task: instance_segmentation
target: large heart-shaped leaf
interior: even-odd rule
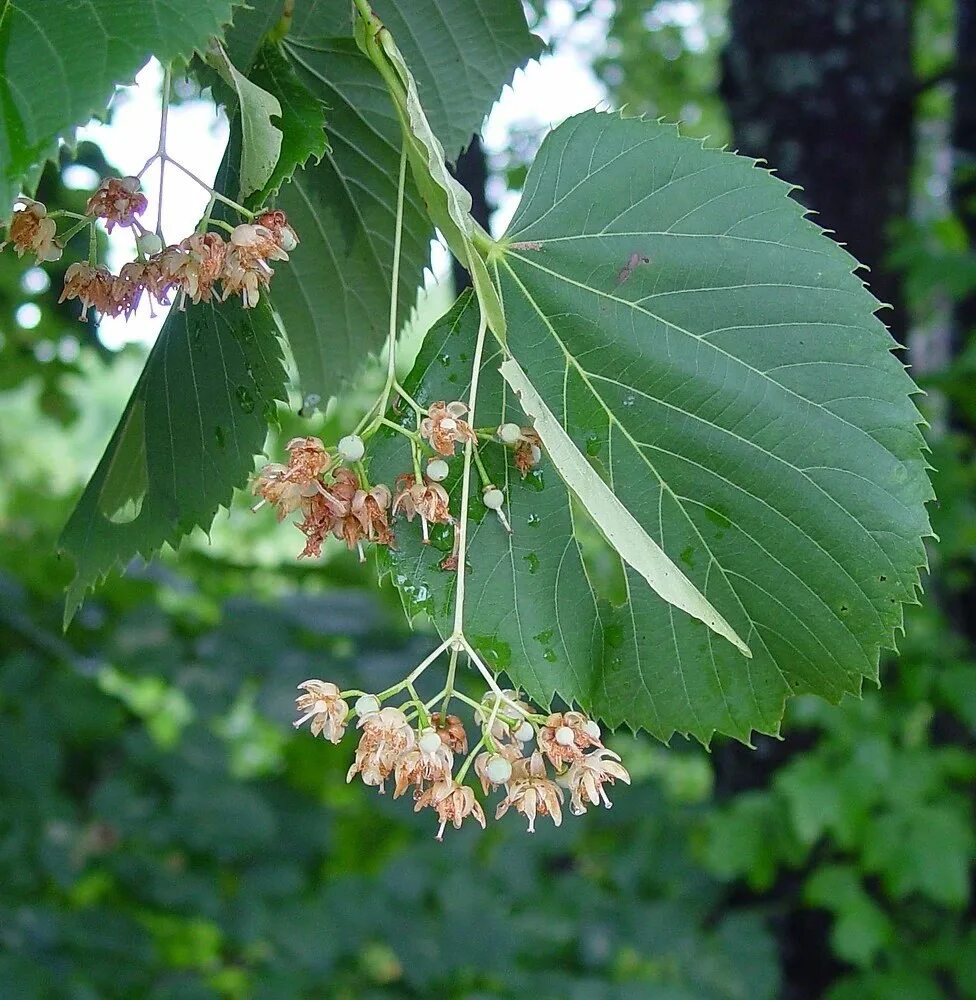
[[[59,546],[75,559],[77,574],[68,589],[65,618],[68,623],[89,589],[115,567],[140,554],[148,558],[166,542],[174,546],[197,525],[208,529],[220,505],[229,505],[235,487],[243,485],[264,442],[275,399],[285,399],[285,373],[271,309],[263,302],[254,310],[245,310],[234,301],[171,309],[113,437],[62,534]]]
[[[152,54],[165,63],[178,58],[189,58],[230,20],[236,0],[88,0],[84,3],[54,3],[49,0],[8,0],[0,9],[0,48],[4,63],[0,83],[0,217],[5,218],[27,177],[36,175],[38,167],[56,152],[58,139],[68,136],[73,128],[105,110],[117,84],[129,82]]]
[[[806,218],[785,184],[743,157],[708,149],[661,124],[588,112],[555,130],[543,145],[497,266],[509,327],[507,347],[581,452],[591,458],[630,512],[749,644],[752,660],[655,595],[633,570],[627,570],[627,602],[605,606],[591,596],[580,560],[578,518],[567,493],[544,470],[545,488],[532,498],[519,482],[511,489],[513,539],[482,528],[472,540],[471,598],[465,609],[469,631],[506,654],[495,661],[532,692],[556,690],[616,724],[640,725],[665,738],[676,730],[707,740],[715,729],[747,740],[752,729],[776,733],[787,695],[808,690],[834,700],[877,676],[879,650],[892,645],[904,604],[915,600],[929,527],[923,504],[931,497],[912,385],[850,257]],[[425,594],[450,596],[428,557],[418,560],[415,580],[397,554],[396,575]],[[548,598],[518,599],[521,584],[536,585],[546,563],[555,564]],[[435,358],[415,389],[429,399],[424,380],[439,376]],[[537,507],[538,522],[521,513],[526,498]]]

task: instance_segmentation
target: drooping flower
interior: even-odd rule
[[[280,210],[273,210],[262,213],[255,219],[255,223],[269,230],[278,246],[285,252],[289,252],[295,249],[300,242],[295,231],[288,222],[286,214]]]
[[[586,749],[603,746],[600,741],[599,727],[583,713],[575,711],[568,711],[564,713],[552,713],[539,729],[537,738],[539,747],[555,767],[559,768],[579,760]]]
[[[177,279],[185,294],[196,304],[200,302],[210,302],[213,296],[215,283],[222,274],[228,250],[227,244],[218,233],[211,232],[192,234],[181,242],[180,248],[184,253],[173,276]]]
[[[128,318],[135,312],[145,290],[144,275],[144,265],[138,261],[131,261],[122,266],[119,274],[113,278],[110,292],[111,302],[108,311],[110,315],[116,316],[124,314]]]
[[[46,206],[42,203],[25,197],[19,197],[14,204],[22,206],[19,210],[14,212],[8,230],[8,238],[19,258],[28,252],[34,253],[38,264],[56,261],[62,256],[62,248],[55,242],[56,230],[56,221],[47,216]],[[7,244],[0,244],[0,249]]]
[[[515,446],[515,464],[523,479],[532,468],[540,462],[542,455],[541,440],[535,429],[528,427],[522,427],[519,439]]]
[[[187,254],[180,246],[172,245],[149,257],[145,263],[143,277],[146,290],[161,304],[169,304],[169,291],[181,285],[181,273],[186,261]]]
[[[448,715],[443,720],[440,713],[435,712],[430,714],[430,721],[444,744],[453,752],[462,754],[467,753],[468,747],[467,735],[462,722],[456,715]]]
[[[320,438],[313,436],[291,438],[285,446],[289,454],[288,468],[292,478],[297,481],[310,482],[327,470],[331,464],[331,458]]]
[[[331,459],[321,440],[316,436],[294,438],[288,442],[289,459],[288,464],[270,463],[264,466],[252,484],[252,492],[275,507],[279,522],[295,510],[305,509],[312,498],[325,492],[318,477],[328,469]],[[323,539],[331,528],[330,523],[322,533]],[[334,507],[329,506],[328,510],[334,513]]]
[[[543,755],[536,750],[528,760],[514,761],[512,777],[507,786],[507,796],[497,807],[496,820],[502,817],[509,808],[513,807],[528,819],[528,832],[535,833],[535,817],[549,815],[558,827],[562,819],[561,804],[564,796],[561,788],[548,778]]]
[[[112,290],[114,277],[105,267],[95,267],[85,262],[77,262],[70,265],[65,272],[64,285],[59,302],[77,298],[82,304],[81,320],[87,319],[88,308],[92,308],[101,313],[111,312],[112,306]]]
[[[425,543],[429,541],[429,525],[439,523],[450,524],[454,522],[449,510],[449,495],[441,484],[427,480],[418,484],[412,475],[407,474],[398,477],[396,483],[398,489],[393,501],[393,514],[402,511],[410,523],[416,515],[421,518],[423,539]]]
[[[136,216],[144,212],[148,204],[146,197],[141,192],[141,183],[138,177],[128,176],[121,178],[105,178],[88,201],[86,210],[87,214],[104,219],[109,233],[117,225],[130,228],[136,220]]]
[[[368,540],[379,544],[388,545],[393,541],[390,530],[386,511],[390,508],[391,494],[387,486],[380,484],[367,491],[360,489],[355,492],[350,506],[351,514],[359,523]]]
[[[383,792],[385,781],[392,772],[398,759],[406,752],[414,748],[416,737],[402,710],[390,706],[360,718],[358,725],[363,731],[356,753],[355,760],[347,774],[347,783],[357,774],[361,774],[364,784],[379,787]]]
[[[507,744],[499,746],[495,752],[486,751],[476,757],[474,766],[475,772],[481,782],[483,791],[486,795],[490,790],[508,783],[511,779],[514,772],[514,765],[517,761],[522,760],[521,748],[516,744]]]
[[[292,724],[297,728],[311,718],[310,730],[313,736],[323,735],[325,739],[335,744],[340,742],[346,728],[346,720],[349,710],[348,704],[340,697],[340,690],[334,683],[311,679],[298,684],[298,688],[306,692],[296,699],[296,709],[305,714]]]
[[[415,806],[415,812],[430,806],[437,812],[440,824],[436,837],[438,841],[442,840],[447,823],[452,823],[455,829],[459,829],[464,819],[471,815],[484,829],[487,823],[481,806],[477,801],[471,788],[456,781],[441,780],[434,783],[418,797]]]
[[[521,699],[519,691],[505,688],[502,692],[503,698],[499,705],[498,712],[494,712],[495,718],[490,734],[496,742],[515,741],[515,735],[522,727],[525,715],[532,714],[534,710],[528,703]],[[497,696],[493,691],[489,690],[484,695],[481,702],[482,708],[475,711],[474,716],[475,722],[485,728],[492,717]]]
[[[606,808],[610,808],[612,804],[603,785],[607,783],[613,785],[617,779],[629,785],[631,780],[628,772],[620,762],[620,757],[611,750],[602,747],[589,754],[584,755],[572,764],[566,777],[571,793],[571,810],[576,816],[585,813],[588,804],[597,805],[602,801]]]
[[[288,260],[288,255],[276,241],[273,232],[263,225],[243,224],[236,227],[231,234],[221,276],[223,301],[235,294],[241,294],[244,308],[253,308],[260,301],[260,288],[268,286],[274,272],[267,262],[271,260]]]
[[[469,409],[464,403],[457,401],[447,403],[440,401],[432,404],[428,410],[428,416],[421,421],[420,430],[421,435],[438,453],[447,457],[454,455],[456,443],[476,442],[476,435],[468,423],[462,419]]]
[[[454,755],[448,747],[433,730],[429,730],[420,736],[416,746],[402,755],[397,761],[394,767],[395,786],[394,797],[400,797],[410,786],[415,786],[420,792],[428,782],[449,780],[453,770]]]

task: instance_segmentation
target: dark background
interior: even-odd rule
[[[41,289],[9,253],[0,258],[0,732],[0,997],[413,998],[620,1000],[976,998],[976,933],[972,923],[973,785],[976,769],[974,436],[976,432],[976,11],[970,0],[596,0],[557,20],[555,47],[578,48],[579,27],[605,18],[610,36],[604,52],[582,51],[619,105],[688,122],[685,130],[769,161],[859,259],[922,386],[939,504],[932,513],[939,536],[923,606],[909,610],[900,656],[883,665],[883,689],[835,708],[804,698],[792,704],[781,741],[758,738],[755,750],[718,740],[710,751],[677,740],[670,749],[622,734],[614,738],[636,781],[618,791],[614,808],[526,836],[515,820],[433,841],[431,820],[344,782],[348,753],[290,730],[292,688],[310,675],[376,689],[399,677],[429,643],[405,628],[395,601],[341,555],[309,567],[290,560],[293,542],[238,508],[218,519],[211,547],[203,540],[109,581],[62,636],[60,592],[71,571],[53,555],[56,535],[107,437],[141,360],[135,347],[114,354],[55,304],[66,256]],[[506,151],[468,152],[458,171],[477,199],[503,183],[517,190],[538,135],[529,127]],[[49,203],[77,209],[86,198],[51,169],[40,194]],[[76,156],[99,174],[106,169],[97,146],[83,145]],[[353,400],[310,430],[333,436]],[[36,326],[17,320],[26,301],[41,309]],[[292,415],[281,434],[310,426]]]

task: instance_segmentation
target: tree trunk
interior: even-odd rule
[[[908,330],[897,275],[885,269],[887,224],[907,213],[913,152],[911,25],[912,5],[904,0],[730,0],[730,39],[723,57],[722,92],[732,121],[735,149],[766,161],[784,180],[802,187],[793,197],[818,213],[816,220],[872,271],[864,275],[876,296],[893,307],[880,315],[902,343]],[[813,1000],[824,995],[842,970],[828,943],[830,923],[821,912],[788,904],[776,926],[783,963],[783,1000]],[[728,742],[717,748],[715,755],[717,793],[723,796],[766,783],[791,754],[805,747],[793,736],[788,742],[756,738],[756,752]],[[772,896],[792,899],[797,887],[782,879]]]
[[[487,167],[486,160],[479,137],[475,136],[468,148],[460,155],[453,173],[456,179],[472,196],[472,216],[483,228],[488,229],[490,210],[487,200],[486,188],[487,182]],[[452,271],[456,295],[471,285],[471,281],[468,273],[456,258],[452,258]]]
[[[834,232],[856,258],[873,269],[868,281],[877,297],[895,307],[881,316],[901,341],[906,329],[897,276],[885,270],[886,225],[906,213],[913,151],[910,96],[912,92],[911,27],[912,3],[892,0],[730,0],[730,41],[724,55],[722,91],[731,116],[735,145],[741,153],[767,160],[783,179],[804,188],[794,196],[819,214],[816,222]]]

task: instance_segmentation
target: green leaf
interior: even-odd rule
[[[73,129],[106,109],[117,84],[129,83],[152,54],[164,63],[187,58],[207,44],[231,18],[235,0],[89,0],[85,3],[52,3],[48,0],[7,0],[0,10],[0,45],[4,68],[0,78],[0,216],[7,216],[17,195],[32,176],[35,182],[41,165],[56,152],[58,139],[69,138]]]
[[[483,448],[483,458],[493,482],[505,491],[512,534],[507,533],[497,518],[484,507],[476,488],[470,505],[468,577],[464,612],[470,641],[490,665],[507,671],[534,701],[547,704],[557,690],[574,690],[599,680],[600,636],[593,596],[585,576],[567,490],[554,470],[545,464],[522,480],[499,444]],[[399,590],[409,617],[425,612],[444,636],[451,632],[456,574],[439,569],[452,547],[452,530],[438,525],[432,530],[430,546],[422,544],[418,525],[399,520],[395,525],[397,545],[382,557]],[[478,324],[478,305],[469,290],[427,335],[405,387],[424,406],[438,400],[466,399]],[[488,345],[481,376],[477,417],[478,426],[495,426],[505,421],[528,422],[497,371],[503,356]],[[394,432],[381,432],[370,446],[370,479],[389,483],[411,468],[407,440]],[[461,456],[451,462],[451,475],[445,482],[456,515],[461,502]]]
[[[324,2],[296,5],[293,22],[281,45],[303,85],[329,108],[329,134],[332,147],[317,166],[297,172],[293,183],[282,187],[277,204],[287,212],[303,243],[287,276],[283,270],[275,278],[274,303],[292,344],[303,389],[327,397],[359,371],[366,355],[380,351],[387,333],[386,311],[382,304],[390,294],[393,238],[401,132],[392,103],[375,68],[355,45],[349,3]],[[371,5],[390,30],[417,79],[420,100],[436,136],[452,159],[465,147],[516,68],[541,51],[541,43],[530,34],[518,0],[419,0],[406,5],[384,0]],[[401,317],[408,315],[428,257],[432,228],[413,180],[406,189],[399,304]],[[238,15],[228,37],[228,53],[238,67],[250,66],[263,36],[279,21],[281,3],[259,5]]]
[[[892,646],[904,603],[915,601],[928,526],[924,505],[931,496],[911,384],[875,311],[877,304],[852,272],[853,260],[810,223],[783,183],[748,160],[679,137],[674,127],[589,112],[560,126],[544,143],[497,267],[510,330],[506,346],[579,451],[592,460],[622,504],[751,648],[752,660],[656,595],[634,569],[626,567],[626,602],[612,606],[591,589],[581,553],[587,526],[546,456],[538,480],[514,481],[505,466],[488,467],[510,490],[512,537],[483,515],[470,549],[472,592],[465,605],[466,626],[481,651],[538,699],[557,693],[616,725],[643,727],[665,740],[676,730],[706,741],[717,730],[747,741],[753,729],[776,734],[788,695],[808,691],[834,701],[877,675],[879,649]],[[460,316],[454,342],[423,350],[411,387],[421,401],[465,396],[454,358],[470,358],[471,322]],[[392,557],[395,577],[442,628],[453,592],[431,557],[403,545]],[[506,399],[487,369],[476,424],[493,424]]]
[[[502,89],[517,69],[542,53],[543,42],[529,32],[520,0],[417,0],[408,4],[380,0],[370,4],[392,34],[416,78],[420,100],[435,134],[452,162],[466,148]]]
[[[317,164],[329,149],[325,128],[325,111],[323,103],[302,84],[288,59],[278,45],[268,44],[262,48],[249,75],[255,83],[277,99],[281,107],[279,123],[282,135],[280,151],[275,167],[264,185],[249,201],[256,207],[262,206],[278,192],[282,185],[291,179],[296,169],[305,165],[311,157]]]
[[[282,145],[282,130],[273,125],[272,118],[281,118],[282,108],[277,98],[245,76],[230,61],[222,47],[216,46],[208,50],[207,59],[234,93],[238,109],[242,141],[240,163],[238,174],[239,197],[242,201],[263,188],[270,179],[278,162]]]
[[[300,47],[294,40],[285,47],[302,83],[329,107],[330,148],[318,164],[298,171],[279,193],[277,205],[286,212],[302,242],[288,268],[278,269],[271,294],[292,346],[303,390],[326,398],[360,370],[368,353],[380,351],[387,331],[401,134],[398,119],[381,80],[351,39],[337,39]],[[413,304],[423,268],[428,259],[431,230],[414,184],[409,181],[405,192],[399,304],[400,316],[406,316]]]
[[[751,161],[680,137],[673,126],[587,112],[549,134],[529,175],[498,271],[510,329],[508,346],[581,451],[599,457],[614,493],[751,647],[750,661],[660,600],[628,569],[629,601],[602,619],[608,662],[592,708],[613,724],[644,725],[659,733],[676,729],[706,739],[715,729],[747,740],[751,728],[776,733],[786,696],[806,690],[835,701],[877,676],[879,649],[891,647],[903,620],[902,604],[916,601],[928,524],[924,503],[931,498],[911,380],[891,352],[895,345],[874,312],[878,304],[852,272],[855,262],[806,218],[785,184]],[[575,699],[587,693],[577,689],[559,692]]]
[[[512,389],[546,448],[548,456],[565,482],[569,484],[581,505],[593,519],[624,562],[636,570],[662,599],[708,625],[714,631],[735,645],[747,656],[751,656],[748,647],[623,505],[576,446],[529,381],[515,359],[511,357],[500,366],[501,375]]]
[[[64,529],[58,546],[75,560],[77,573],[68,590],[64,622],[69,623],[87,592],[117,564],[123,566],[138,553],[147,559],[165,543],[174,546],[197,525],[207,531],[219,507],[229,505],[234,488],[243,485],[264,442],[275,399],[285,399],[285,372],[270,310],[263,302],[255,310],[245,310],[234,301],[218,304],[189,305],[186,311],[172,308],[104,455]]]
[[[855,869],[840,865],[828,865],[815,871],[805,885],[804,898],[808,904],[822,907],[834,913],[837,919],[831,933],[834,948],[840,958],[860,966],[870,965],[879,952],[890,945],[896,935],[887,914],[869,897]]]

